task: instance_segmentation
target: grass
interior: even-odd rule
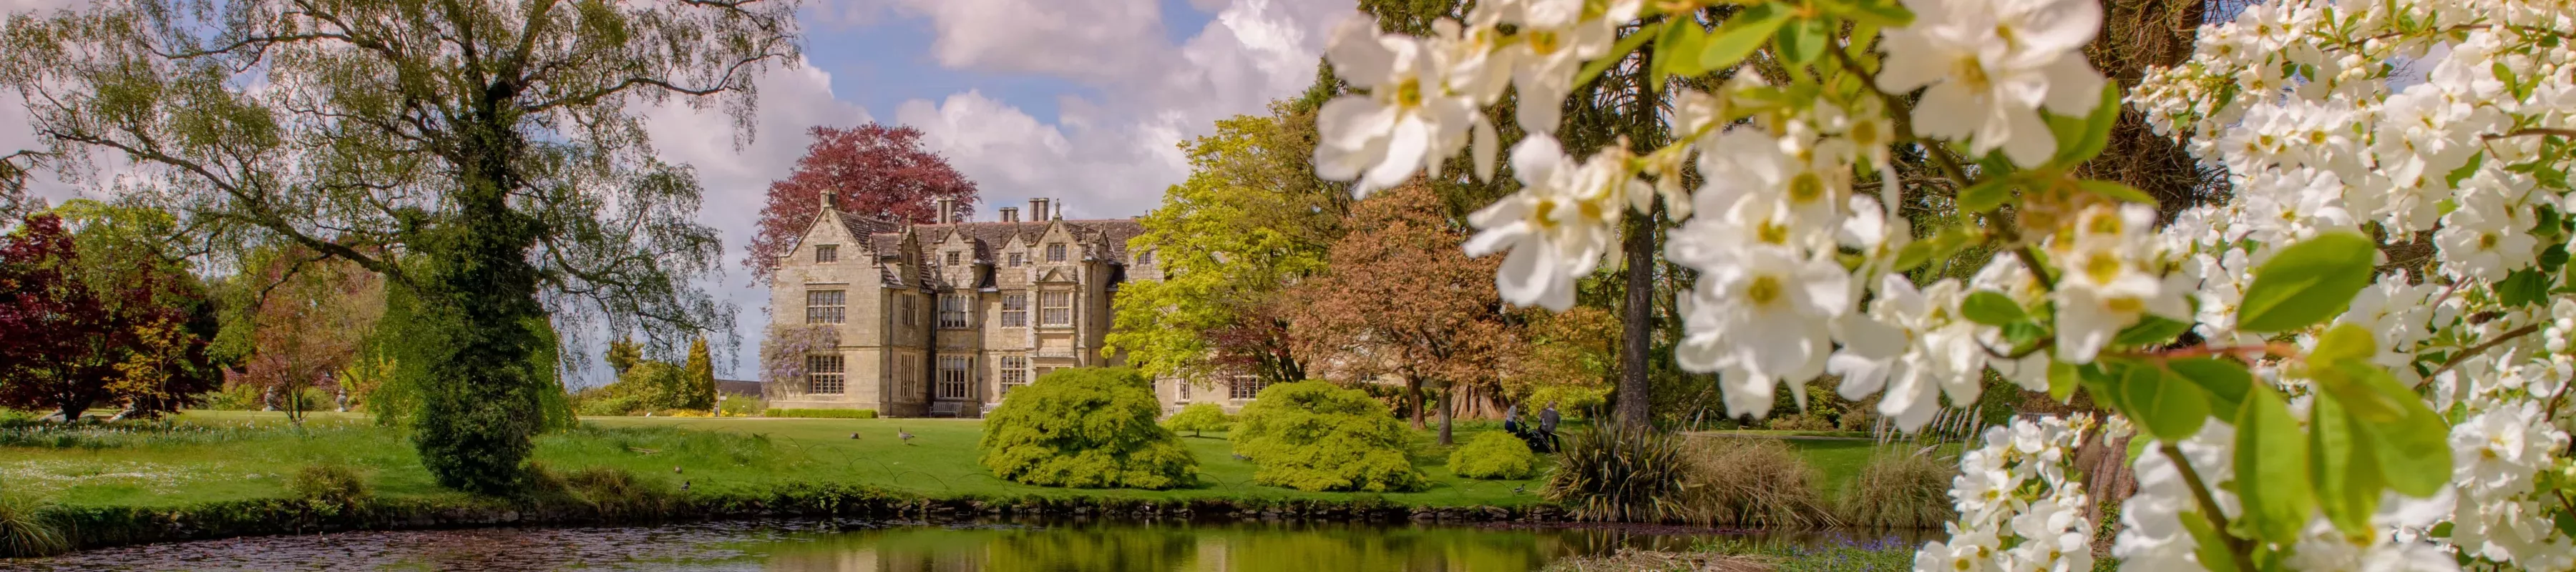
[[[687,482],[692,493],[754,492],[793,482],[854,484],[933,496],[1040,497],[1100,497],[1146,499],[1346,500],[1367,498],[1426,506],[1526,505],[1538,502],[1536,480],[1477,481],[1454,477],[1444,465],[1451,448],[1436,446],[1433,431],[1414,431],[1413,464],[1433,481],[1432,488],[1412,493],[1312,493],[1250,484],[1253,465],[1234,459],[1224,439],[1183,439],[1200,463],[1202,485],[1169,491],[1057,489],[1016,484],[992,477],[975,461],[981,421],[945,419],[836,419],[587,417],[582,428],[539,437],[534,460],[566,477],[592,466],[626,472],[639,482],[617,484],[672,490]],[[69,507],[173,507],[207,502],[296,497],[291,483],[305,466],[341,466],[363,476],[368,493],[383,499],[462,497],[435,484],[401,431],[378,426],[361,414],[315,413],[297,430],[274,412],[193,411],[175,417],[166,432],[121,428],[76,430],[66,442],[51,430],[22,433],[16,441],[0,434],[0,481],[23,493]],[[1491,428],[1461,426],[1456,437],[1462,443]],[[908,443],[896,437],[898,429],[915,436]]]

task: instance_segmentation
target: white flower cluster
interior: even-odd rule
[[[2544,479],[2569,468],[2561,453],[2569,446],[2569,434],[2545,416],[2545,408],[2568,388],[2572,360],[2565,352],[2553,352],[2542,358],[2524,357],[2548,342],[2534,342],[2469,360],[2437,376],[2433,386],[2454,401],[2461,420],[2448,436],[2453,452],[2457,504],[2448,516],[2453,526],[2449,541],[2462,553],[2485,560],[2531,570],[2576,570],[2576,544],[2560,531],[2547,509],[2560,507],[2559,493],[2542,487]],[[2576,314],[2576,302],[2561,300],[2555,308],[2561,316]]]
[[[1983,436],[1983,445],[1962,455],[1962,474],[1955,478],[1951,494],[1961,517],[1948,525],[1949,540],[1929,542],[1916,555],[1915,569],[1924,571],[2073,572],[2092,569],[2093,523],[2083,515],[2092,507],[2083,483],[2069,475],[2066,467],[2094,424],[2090,416],[2080,414],[2070,418],[2016,419],[2008,426],[1990,427]]]
[[[2198,570],[2210,568],[2198,562],[2196,538],[2186,529],[2183,519],[2204,519],[2193,489],[2171,459],[2159,452],[2162,442],[2150,442],[2135,460],[2136,493],[2122,503],[2120,517],[2123,526],[2115,536],[2112,554],[2121,560],[2124,569],[2159,571],[2166,570]],[[2237,518],[2241,511],[2233,494],[2215,484],[2232,478],[2233,427],[2223,423],[2210,422],[2193,437],[2176,443],[2194,472],[2204,483],[2212,485],[2208,491],[2227,518]]]

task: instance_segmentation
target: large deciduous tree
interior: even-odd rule
[[[922,132],[912,127],[871,123],[849,128],[817,126],[809,130],[813,141],[788,177],[771,183],[758,227],[743,264],[761,281],[772,277],[781,257],[791,249],[820,210],[824,193],[831,194],[843,210],[893,221],[927,224],[937,221],[939,199],[954,199],[957,214],[969,213],[979,196],[976,184],[950,166],[944,157],[921,146]]]
[[[1500,260],[1468,258],[1457,246],[1466,233],[1441,213],[1438,197],[1424,184],[1414,183],[1381,192],[1353,206],[1349,231],[1329,250],[1330,272],[1303,281],[1292,289],[1296,311],[1291,334],[1310,354],[1356,376],[1384,372],[1404,378],[1417,425],[1422,417],[1422,393],[1426,386],[1440,390],[1440,443],[1449,445],[1458,389],[1463,385],[1494,387],[1500,367],[1522,352],[1519,328],[1508,319],[1492,278]]]
[[[293,243],[387,276],[400,315],[397,363],[416,370],[419,409],[408,418],[425,465],[441,484],[466,491],[499,493],[517,489],[553,383],[551,316],[604,320],[612,331],[692,332],[729,327],[729,313],[689,281],[720,266],[721,249],[712,230],[694,221],[701,193],[692,170],[655,159],[641,111],[677,97],[694,108],[721,106],[747,136],[757,72],[797,58],[795,3],[754,0],[439,0],[99,0],[83,10],[47,17],[13,16],[1,41],[0,84],[21,94],[53,169],[82,170],[90,153],[104,150],[136,165],[124,195],[178,212],[186,229],[234,243]],[[346,245],[386,244],[399,258]]]
[[[205,338],[215,324],[201,285],[180,264],[158,255],[153,244],[119,231],[115,222],[91,218],[75,233],[60,215],[50,212],[32,216],[0,242],[0,406],[53,411],[68,421],[97,406],[123,406],[127,416],[149,417],[177,410],[214,385],[217,368],[208,360]]]
[[[1313,106],[1305,102],[1274,102],[1271,115],[1239,117],[1218,121],[1216,132],[1185,145],[1193,165],[1192,176],[1166,193],[1164,204],[1141,219],[1145,233],[1132,240],[1129,249],[1155,252],[1164,278],[1123,284],[1115,299],[1115,328],[1106,341],[1113,349],[1128,351],[1129,362],[1152,376],[1206,379],[1247,375],[1275,383],[1306,380],[1307,358],[1293,351],[1278,293],[1302,277],[1321,271],[1330,245],[1340,237],[1349,195],[1315,177],[1307,163],[1313,152]]]

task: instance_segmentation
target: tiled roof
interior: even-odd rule
[[[1065,222],[1082,241],[1106,249],[1106,256],[1123,261],[1126,256],[1127,241],[1143,233],[1142,225],[1134,219],[1094,219],[1039,222],[979,222],[913,225],[914,231],[929,239],[944,238],[949,230],[962,232],[977,243],[977,258],[991,261],[992,250],[1008,243],[1013,236],[1022,237],[1024,241],[1034,242],[1052,222]],[[899,242],[900,227],[891,227],[869,237],[879,256],[890,254]]]

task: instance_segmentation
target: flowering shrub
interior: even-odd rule
[[[1803,404],[1805,382],[1832,372],[1845,398],[1877,397],[1878,412],[1913,430],[1948,403],[1975,403],[1985,371],[2064,401],[2080,389],[2119,417],[2017,422],[1962,458],[1951,537],[1920,550],[1918,567],[1963,570],[2084,569],[2093,528],[2065,452],[2090,431],[2132,426],[2146,445],[2112,554],[2140,568],[2337,569],[2576,568],[2565,401],[2576,306],[2565,278],[2575,205],[2565,176],[2576,153],[2576,11],[2563,1],[2272,0],[2205,28],[2189,62],[2152,70],[2127,94],[2091,68],[2080,52],[2104,22],[2094,0],[1489,0],[1421,37],[1381,34],[1366,20],[1339,29],[1326,53],[1335,72],[1356,89],[1320,109],[1317,173],[1368,194],[1465,153],[1474,177],[1493,178],[1501,143],[1485,110],[1515,90],[1524,137],[1507,154],[1518,192],[1471,214],[1470,255],[1506,254],[1496,280],[1505,301],[1563,311],[1574,303],[1574,284],[1613,257],[1624,217],[1661,208],[1680,222],[1661,253],[1697,276],[1678,302],[1686,328],[1674,358],[1684,370],[1715,373],[1731,414],[1764,415],[1782,384]],[[2186,207],[2166,221],[2145,192],[2078,174],[2103,149],[2122,106],[2138,109],[2233,188],[2221,203]],[[1612,66],[1640,74],[1672,143],[1632,148],[1625,142],[1573,156],[1556,141],[1558,102]],[[1908,273],[1961,252],[1996,253],[1973,277],[1927,280]],[[1951,213],[1920,230],[1898,208]],[[1708,76],[1709,92],[1667,78]]]

